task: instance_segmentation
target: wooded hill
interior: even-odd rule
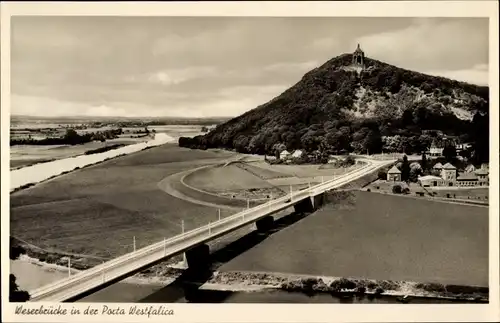
[[[285,146],[288,150],[301,149],[329,154],[335,154],[348,152],[373,153],[397,151],[409,153],[420,152],[429,147],[433,139],[444,135],[455,136],[459,142],[472,142],[477,163],[488,160],[489,115],[489,87],[474,85],[403,69],[365,57],[365,68],[360,73],[351,66],[352,54],[343,54],[306,73],[300,81],[272,100],[222,124],[203,136],[179,139],[179,146],[204,149],[217,147],[236,150],[243,153],[264,154],[273,155]]]

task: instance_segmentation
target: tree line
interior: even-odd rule
[[[327,155],[332,154],[345,154],[350,152],[374,154],[381,153],[401,152],[409,154],[426,152],[434,140],[442,141],[442,134],[435,132],[422,133],[422,123],[411,126],[401,120],[394,120],[392,124],[393,128],[388,128],[388,124],[370,120],[356,121],[349,123],[336,120],[301,128],[301,125],[280,126],[270,130],[263,130],[255,134],[247,133],[232,134],[223,132],[190,138],[184,137],[179,138],[179,146],[198,149],[221,148],[231,149],[241,153],[248,153],[266,155],[274,155],[285,149],[292,150],[303,149],[307,154],[316,153]],[[467,142],[472,144],[472,149],[461,152],[462,157],[472,158],[475,163],[487,162],[489,158],[489,127],[488,114],[482,115],[477,112],[471,122],[459,120],[461,132],[457,137],[457,142]],[[406,126],[398,127],[398,123]]]
[[[19,145],[73,145],[82,144],[94,141],[99,141],[103,142],[109,139],[113,139],[118,138],[118,136],[122,134],[122,128],[117,128],[119,129],[114,129],[102,131],[85,133],[80,135],[73,129],[67,129],[65,134],[60,137],[53,137],[41,139],[39,140],[31,138],[24,138],[20,139],[10,138],[10,146]]]

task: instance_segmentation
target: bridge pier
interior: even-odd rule
[[[319,208],[324,204],[325,200],[325,195],[324,193],[320,193],[320,194],[304,199],[298,203],[294,205],[295,212],[302,213],[308,213],[313,212]]]
[[[256,226],[258,231],[264,232],[272,228],[272,227],[274,223],[274,218],[271,216],[266,216],[256,221]]]
[[[206,244],[201,244],[185,252],[186,263],[188,268],[196,269],[200,269],[207,268],[210,264],[210,247]]]
[[[312,197],[310,198],[306,198],[294,205],[294,208],[295,212],[300,213],[308,213],[314,211],[313,199]]]
[[[318,209],[325,204],[326,200],[326,196],[325,192],[324,192],[314,196],[311,196],[311,200],[313,205],[314,210],[316,210]]]

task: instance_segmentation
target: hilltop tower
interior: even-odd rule
[[[360,67],[363,69],[365,68],[364,61],[365,57],[364,53],[361,49],[359,44],[358,44],[356,49],[353,54],[352,63],[353,66]]]

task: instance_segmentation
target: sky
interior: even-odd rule
[[[203,117],[236,116],[268,101],[299,81],[306,72],[341,54],[353,52],[359,42],[366,56],[404,68],[481,85],[488,85],[488,20],[484,18],[381,18],[300,17],[286,18],[262,17],[71,17],[16,16],[11,18],[11,115],[51,116]]]

